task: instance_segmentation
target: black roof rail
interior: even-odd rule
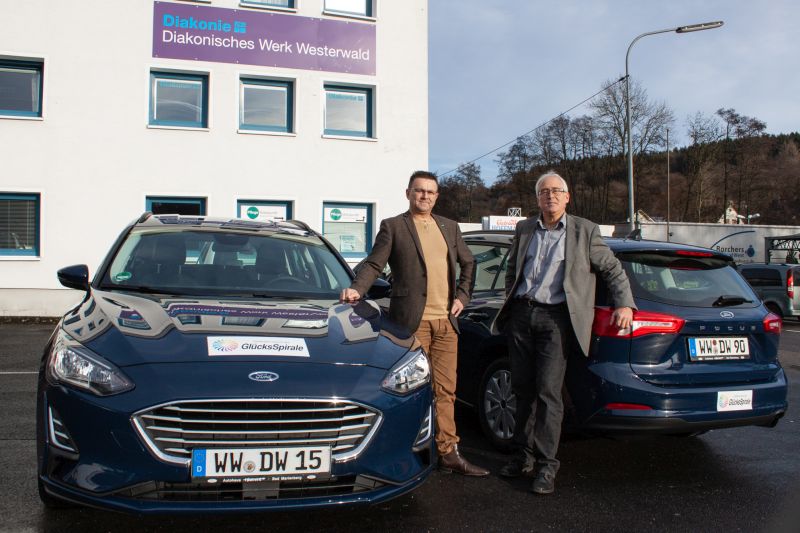
[[[153,213],[149,211],[146,211],[138,218],[137,223],[141,223],[145,221],[153,215]]]
[[[288,223],[294,224],[300,227],[300,228],[312,233],[315,233],[313,229],[306,223],[302,221],[293,219],[292,219],[285,221]]]

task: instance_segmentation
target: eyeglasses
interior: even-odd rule
[[[545,196],[549,195],[550,196],[559,197],[567,192],[567,190],[562,188],[547,188],[545,189],[540,189],[537,194],[540,196]]]
[[[411,188],[410,190],[416,193],[421,195],[424,194],[431,196],[438,194],[438,191],[425,189],[417,188]]]

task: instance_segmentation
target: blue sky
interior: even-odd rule
[[[429,161],[431,170],[442,173],[477,157],[552,118],[600,90],[605,80],[616,80],[625,72],[625,54],[631,41],[641,33],[707,21],[724,20],[723,28],[687,34],[666,33],[642,38],[631,48],[630,75],[640,81],[652,100],[665,101],[674,111],[676,120],[673,144],[686,145],[686,117],[699,111],[710,115],[722,106],[767,122],[767,133],[785,133],[800,130],[800,0],[508,0],[504,2],[481,0],[429,0]],[[492,155],[478,161],[485,181],[492,182],[497,169]],[[573,117],[589,112],[585,106],[570,112]]]

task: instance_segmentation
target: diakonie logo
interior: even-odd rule
[[[235,350],[240,346],[236,341],[230,340],[216,339],[212,345],[215,350],[222,352],[230,352]]]

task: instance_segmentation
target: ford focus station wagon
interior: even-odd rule
[[[411,335],[391,324],[375,303],[338,304],[339,292],[351,283],[351,270],[327,241],[301,223],[270,223],[178,216],[153,216],[148,213],[125,229],[90,283],[86,265],[63,268],[58,275],[63,284],[86,292],[84,300],[60,320],[43,354],[37,392],[38,491],[45,505],[81,504],[131,512],[195,512],[309,508],[384,501],[413,489],[423,482],[434,466],[432,398],[428,360]],[[374,296],[381,296],[386,284],[374,286]]]
[[[697,434],[711,429],[749,425],[774,426],[787,409],[787,380],[778,358],[778,343],[782,325],[781,318],[767,310],[735,268],[730,256],[706,249],[664,242],[609,239],[605,240],[627,273],[638,310],[634,314],[632,328],[622,331],[609,325],[612,311],[607,289],[598,276],[592,341],[589,356],[574,356],[569,359],[565,390],[568,425],[583,430],[607,433],[613,432],[685,435]],[[476,408],[484,432],[500,449],[511,446],[517,402],[510,385],[510,367],[504,335],[492,335],[489,328],[504,299],[506,258],[513,235],[508,232],[471,232],[463,235],[476,260],[476,284],[472,302],[462,313],[460,319],[458,398]]]

